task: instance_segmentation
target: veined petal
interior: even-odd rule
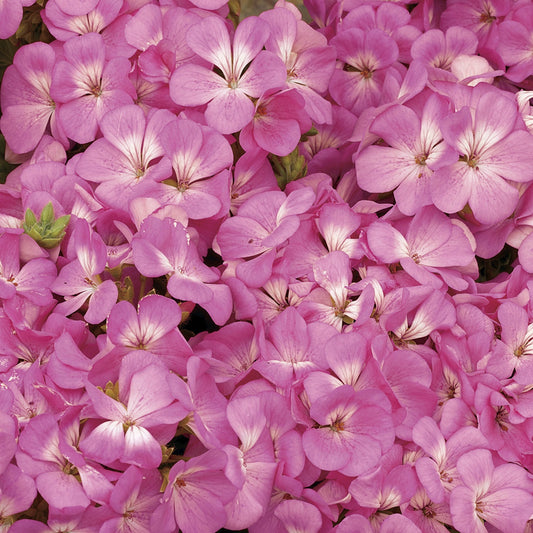
[[[80,443],[79,447],[87,456],[99,462],[106,464],[111,464],[122,456],[124,449],[125,443],[123,423],[118,421],[107,421],[98,426],[84,439]]]
[[[128,428],[125,435],[125,440],[124,451],[120,458],[124,462],[137,466],[144,469],[151,469],[156,468],[160,465],[162,458],[162,451],[161,446],[154,438],[148,430],[139,426],[133,425]]]
[[[233,43],[233,72],[235,77],[239,78],[246,65],[250,63],[259,53],[262,49],[270,33],[270,28],[260,17],[250,16],[241,21],[238,25],[235,32]]]
[[[175,103],[185,106],[197,106],[205,104],[217,96],[223,94],[229,89],[226,81],[222,77],[202,66],[194,64],[186,64],[176,69],[172,75],[169,85],[170,96]]]
[[[194,52],[211,63],[219,67],[228,81],[232,75],[232,53],[229,34],[227,26],[221,18],[217,16],[209,16],[200,22],[191,27],[187,34],[187,43]]]
[[[374,222],[369,227],[367,231],[367,236],[368,244],[373,254],[380,260],[386,263],[393,263],[397,262],[403,257],[409,257],[409,248],[407,242],[401,233],[389,224],[384,222]]]
[[[229,87],[219,91],[209,103],[205,115],[207,123],[221,133],[228,134],[241,130],[245,126],[252,120],[255,112],[255,106],[245,93],[246,92],[240,86],[234,89]]]
[[[279,57],[268,51],[261,51],[253,61],[248,69],[241,78],[238,85],[241,90],[248,95],[255,98],[259,98],[263,93],[269,89],[278,88],[285,88],[287,75],[285,66]]]

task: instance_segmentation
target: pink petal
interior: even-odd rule
[[[122,421],[107,421],[98,426],[84,439],[80,443],[80,449],[89,457],[99,462],[106,464],[111,464],[122,456],[125,444],[123,425]]]
[[[149,431],[142,427],[134,425],[129,427],[125,434],[123,455],[119,458],[124,462],[138,466],[139,468],[148,469],[156,468],[160,465],[162,458],[162,453],[161,446],[154,438]]]
[[[220,68],[228,80],[232,72],[231,61],[232,63],[232,53],[228,29],[223,20],[217,16],[209,16],[200,22],[191,27],[187,34],[187,41],[192,50],[201,57]]]
[[[276,508],[274,512],[275,516],[281,521],[288,531],[304,531],[307,533],[318,533],[322,525],[322,516],[319,510],[313,504],[299,500],[283,500]]]
[[[205,115],[208,125],[214,128],[221,133],[228,134],[238,131],[245,127],[252,119],[255,112],[255,108],[252,102],[246,95],[244,91],[240,86],[234,89],[227,87],[217,93],[208,105]]]
[[[222,77],[200,65],[192,64],[186,64],[175,70],[170,81],[169,87],[172,100],[179,105],[188,106],[197,106],[205,104],[213,99],[229,90],[227,83]]]
[[[118,297],[118,289],[114,281],[110,280],[106,280],[98,286],[96,290],[92,295],[89,301],[88,311],[85,314],[85,319],[88,323],[97,324],[105,320],[109,314]]]
[[[409,251],[407,242],[401,233],[389,224],[384,222],[375,222],[370,225],[367,231],[367,237],[369,246],[372,252],[379,260],[389,264],[397,262],[403,257],[409,257]]]
[[[81,485],[75,477],[62,472],[48,472],[39,475],[36,480],[36,485],[38,490],[48,504],[56,509],[70,514],[82,511],[89,506],[90,502]]]

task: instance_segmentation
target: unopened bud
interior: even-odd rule
[[[278,156],[271,154],[269,158],[279,186],[283,191],[288,183],[304,177],[307,171],[306,159],[300,154],[297,147],[293,152],[285,156]]]
[[[23,228],[26,234],[33,238],[41,247],[48,249],[53,248],[60,244],[65,235],[65,230],[70,220],[70,215],[65,215],[56,219],[51,201],[42,210],[39,221],[37,220],[35,215],[31,209],[26,209],[25,218],[23,224]]]

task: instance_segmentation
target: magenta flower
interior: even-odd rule
[[[57,59],[53,48],[48,44],[37,42],[21,47],[16,53],[13,61],[13,65],[7,68],[3,77],[0,95],[2,114],[0,121],[0,127],[11,150],[17,153],[24,153],[33,150],[38,144],[48,127],[55,138],[66,144],[67,140],[60,125],[57,121],[56,110],[56,104],[49,93],[52,81],[52,72]],[[6,0],[9,5],[14,3]]]
[[[220,69],[222,76],[200,65],[190,64],[178,68],[172,76],[170,83],[170,95],[177,104],[185,106],[197,106],[208,104],[205,115],[208,124],[222,133],[232,133],[238,131],[251,121],[254,115],[254,106],[250,98],[259,98],[267,89],[284,88],[286,81],[286,71],[282,61],[271,52],[261,50],[269,35],[268,25],[257,17],[248,17],[238,25],[231,46],[229,32],[223,20],[211,15],[192,27],[187,34],[187,42],[194,52]]]
[[[136,195],[154,197],[163,205],[175,205],[183,208],[190,219],[202,219],[212,217],[220,218],[228,212],[230,201],[230,184],[231,178],[229,170],[233,162],[233,155],[230,144],[221,134],[211,128],[187,119],[179,119],[168,122],[162,130],[159,141],[166,157],[163,161],[171,162],[175,177],[167,179],[164,183],[156,184],[153,180],[144,182]]]
[[[169,473],[169,481],[163,497],[161,506],[156,510],[153,520],[158,525],[157,530],[166,533],[174,532],[178,528],[185,533],[211,533],[220,529],[226,524],[227,516],[224,505],[232,500],[237,490],[224,474],[223,470],[227,462],[225,454],[219,450],[211,450],[199,456],[191,458],[187,461],[180,461],[173,466]]]
[[[176,404],[165,379],[169,372],[163,365],[155,364],[152,358],[140,352],[136,352],[123,358],[120,370],[118,385],[118,398],[114,399],[90,383],[86,383],[86,389],[94,409],[98,416],[107,421],[98,424],[80,443],[80,448],[87,457],[107,465],[119,461],[146,469],[157,468],[162,460],[161,444],[165,444],[172,436],[178,422],[186,416],[187,411]]]
[[[169,161],[161,158],[163,151],[160,141],[161,130],[174,116],[166,110],[155,110],[146,117],[138,106],[128,105],[109,111],[102,119],[100,127],[104,137],[92,143],[82,155],[76,166],[76,172],[85,179],[99,183],[95,193],[106,205],[127,211],[129,201],[135,194],[136,187],[144,180],[160,181],[170,176],[171,172]]]
[[[307,458],[316,466],[324,470],[335,471],[351,476],[358,476],[369,472],[377,466],[383,454],[390,449],[394,440],[394,430],[391,416],[382,408],[374,404],[371,399],[365,399],[364,393],[354,391],[353,386],[343,385],[315,400],[311,405],[310,415],[317,425],[306,430],[303,436],[303,445]]]
[[[216,284],[220,277],[219,272],[214,268],[210,268],[203,263],[187,229],[180,223],[169,218],[161,220],[151,216],[142,224],[141,229],[132,242],[134,262],[139,271],[145,276],[154,277],[169,275],[168,284],[168,292],[177,299],[191,301],[204,307],[218,325],[224,324],[231,314],[232,304],[230,289],[225,284]]]
[[[58,62],[54,68],[50,92],[54,100],[64,104],[60,107],[59,120],[67,136],[78,143],[86,143],[95,140],[103,116],[110,110],[120,106],[133,103],[135,92],[127,76],[131,68],[130,62],[124,58],[117,58],[106,60],[104,42],[101,35],[93,33],[69,39],[64,45],[64,60]],[[83,121],[78,120],[80,116],[84,117]]]
[[[524,530],[533,508],[533,497],[531,493],[531,481],[528,477],[526,471],[518,465],[510,464],[505,464],[495,467],[491,456],[491,452],[487,450],[473,450],[463,455],[457,462],[457,469],[461,477],[462,484],[454,489],[450,497],[450,508],[454,527],[461,531],[468,531],[474,533],[487,533],[484,521],[499,529],[503,533],[513,533]]]
[[[444,141],[454,148],[459,155],[459,161],[436,170],[431,179],[431,194],[433,202],[442,212],[453,213],[460,211],[468,204],[478,222],[485,224],[492,224],[502,221],[512,213],[518,202],[519,194],[517,190],[508,180],[521,183],[533,180],[532,163],[533,136],[527,131],[516,129],[518,114],[516,103],[484,84],[478,86],[471,93],[472,105],[463,107],[454,114],[441,120],[441,129]]]
[[[422,207],[432,204],[430,185],[430,178],[436,168],[456,161],[457,156],[454,150],[442,141],[442,134],[439,127],[441,121],[449,112],[449,106],[445,99],[437,95],[432,95],[427,101],[420,117],[411,109],[405,106],[392,106],[379,115],[371,125],[370,132],[384,140],[389,146],[370,146],[362,151],[355,159],[358,186],[370,192],[386,192],[394,190],[394,197],[401,212],[407,215],[413,215]]]
[[[386,222],[378,221],[369,226],[367,234],[368,244],[372,252],[379,260],[389,264],[399,262],[407,273],[421,284],[426,284],[439,289],[443,284],[434,274],[439,274],[449,286],[461,290],[466,288],[467,283],[457,271],[457,267],[465,267],[473,261],[474,255],[471,242],[463,225],[456,224],[433,207],[428,206],[419,211],[411,221],[405,237],[396,229]]]
[[[107,256],[106,246],[100,236],[92,230],[84,219],[79,219],[73,232],[69,243],[74,252],[75,258],[64,266],[51,287],[52,291],[65,297],[65,301],[56,306],[56,310],[68,315],[79,309],[89,297],[88,309],[85,315],[85,320],[90,323],[98,323],[104,321],[118,297],[118,289],[114,282],[110,279],[103,281],[100,276],[106,266]]]

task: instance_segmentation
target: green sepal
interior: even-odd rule
[[[299,152],[297,147],[294,151],[285,156],[278,156],[271,154],[268,156],[270,161],[279,186],[281,190],[284,190],[287,184],[292,181],[299,179],[305,176],[307,171],[307,165],[304,157]]]
[[[48,249],[53,248],[60,244],[65,235],[65,231],[70,219],[70,215],[65,215],[55,219],[54,209],[51,202],[44,207],[38,221],[32,210],[28,208],[25,213],[24,221],[22,225],[25,233],[35,240],[41,247]]]

